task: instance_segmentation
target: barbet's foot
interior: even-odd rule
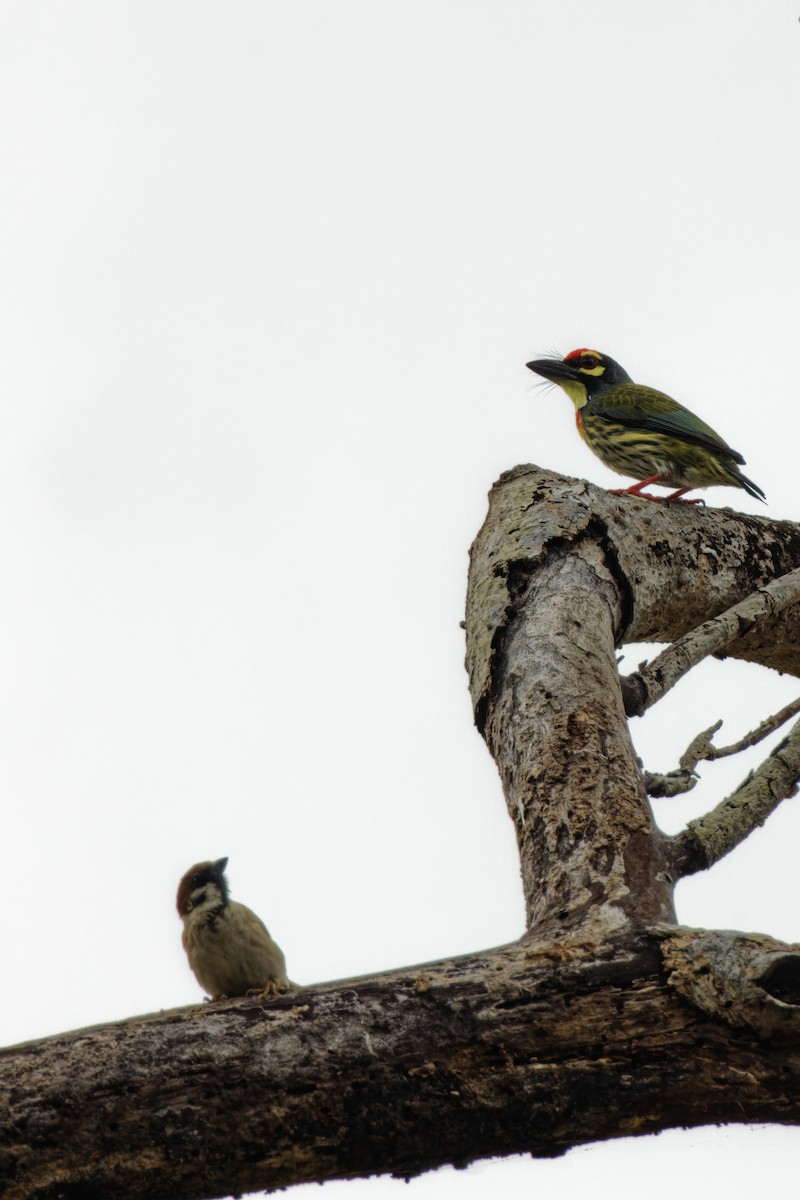
[[[632,495],[647,500],[658,503],[670,502],[691,505],[705,505],[705,501],[701,499],[683,500],[683,495],[692,489],[686,487],[680,488],[666,497],[654,495],[642,491],[643,488],[651,484],[658,484],[664,482],[662,475],[656,474],[627,488],[621,489],[609,489],[609,494],[616,495]]]
[[[692,489],[686,488],[682,488],[663,498],[665,502],[669,502],[690,505],[699,505],[704,507],[706,502],[703,498],[698,498],[687,500],[682,499],[683,494]]]

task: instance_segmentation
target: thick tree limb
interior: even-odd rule
[[[485,582],[502,579],[508,597],[493,639],[494,674],[483,712],[484,735],[498,766],[518,840],[529,927],[547,920],[560,927],[592,919],[599,935],[608,936],[631,922],[654,922],[673,918],[670,884],[664,869],[661,839],[654,828],[622,706],[614,650],[614,635],[623,611],[619,590],[602,547],[589,537],[552,550],[540,563],[498,561],[490,516],[473,548],[469,585],[476,604],[467,632],[486,630],[496,615],[478,606]]]
[[[440,1164],[521,1151],[552,1156],[577,1143],[677,1126],[729,1120],[800,1122],[800,949],[757,938],[681,930],[671,923],[670,867],[684,869],[700,844],[706,857],[743,825],[735,804],[732,817],[670,842],[655,830],[626,725],[613,648],[625,641],[672,641],[800,564],[800,532],[795,526],[718,510],[698,510],[609,495],[589,485],[524,466],[506,474],[492,491],[488,518],[472,550],[467,616],[467,660],[476,720],[498,765],[518,839],[531,933],[512,947],[372,978],[301,990],[272,1000],[249,998],[73,1033],[0,1053],[0,1184],[5,1200],[140,1200],[200,1198],[380,1172],[410,1175]],[[738,656],[800,675],[800,615],[795,604],[764,620],[729,647]],[[774,754],[777,769],[792,772],[794,730]]]
[[[800,1049],[793,1039],[800,1008],[763,991],[760,1005],[790,1042],[766,1041],[744,1021],[728,1024],[705,993],[684,998],[697,974],[693,940],[674,946],[666,931],[657,940],[589,945],[563,938],[543,943],[531,939],[498,951],[264,1000],[247,998],[88,1029],[0,1053],[0,1103],[7,1135],[0,1156],[3,1200],[49,1200],[74,1196],[86,1200],[185,1200],[382,1172],[408,1176],[439,1164],[519,1152],[551,1156],[579,1143],[665,1128],[734,1120],[800,1122]],[[751,940],[755,977],[780,964],[774,942]],[[722,973],[727,988],[746,967],[736,961]],[[684,959],[686,984],[667,984],[666,971],[677,977]]]
[[[690,823],[684,831],[674,839],[669,854],[672,875],[677,878],[705,869],[721,859],[742,841],[773,812],[780,802],[795,793],[800,774],[800,722],[797,722],[784,739],[758,768],[747,777],[740,786],[709,813]]]
[[[796,620],[798,605],[792,605],[800,573],[795,562],[778,586],[760,578],[760,564],[748,580],[741,574],[741,519],[708,510],[680,509],[680,533],[661,543],[665,508],[628,497],[609,497],[585,486],[567,492],[559,478],[545,480],[534,468],[518,468],[502,477],[491,493],[488,517],[472,549],[468,591],[467,658],[476,721],[497,761],[519,845],[529,924],[596,920],[607,934],[630,920],[656,923],[671,903],[667,887],[670,876],[699,868],[709,839],[721,854],[746,835],[745,820],[763,820],[787,787],[787,765],[782,758],[762,770],[754,783],[694,840],[674,848],[665,872],[661,840],[652,820],[616,686],[613,647],[634,630],[682,638],[687,607],[703,619],[734,607],[736,580],[748,603],[749,630],[744,632],[735,609],[736,652],[768,625]],[[679,548],[695,536],[703,538],[701,558],[715,567],[702,579],[695,570],[688,592]],[[759,520],[762,541],[776,540],[775,556],[787,545],[800,557],[797,532]],[[800,671],[800,639],[783,661]],[[752,592],[760,586],[765,592],[754,606]],[[728,561],[729,547],[739,539],[736,555]],[[639,517],[634,537],[628,521]],[[699,612],[697,589],[707,608]],[[654,521],[659,535],[651,541]]]
[[[671,642],[755,592],[776,578],[800,567],[800,525],[737,513],[731,510],[655,504],[628,496],[614,496],[590,484],[531,466],[519,466],[503,475],[490,493],[491,529],[485,526],[479,538],[494,540],[498,559],[535,566],[554,549],[589,536],[604,548],[607,566],[620,588],[621,616],[616,642]],[[800,676],[800,605],[795,605],[760,624],[728,648],[727,655]],[[475,631],[468,643],[467,663],[478,724],[482,727],[482,704],[494,665],[490,643],[508,600],[503,578],[483,576],[472,584],[470,601],[494,617],[490,628]]]
[[[768,619],[781,613],[800,599],[800,567],[759,588],[756,592],[678,639],[651,662],[642,664],[638,671],[621,680],[626,712],[630,716],[641,715],[656,703],[685,675],[704,658],[721,650]]]
[[[735,1027],[753,1030],[766,1040],[800,1041],[800,955],[798,949],[762,935],[747,935],[734,932],[665,928],[653,931],[654,935],[663,937],[662,954],[671,985],[693,1005]]]

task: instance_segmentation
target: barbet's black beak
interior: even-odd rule
[[[552,382],[558,382],[563,379],[573,380],[580,377],[579,373],[573,365],[558,359],[540,359],[526,363],[527,368]]]

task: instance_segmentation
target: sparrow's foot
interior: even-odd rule
[[[287,984],[280,984],[274,980],[268,980],[263,986],[249,989],[246,994],[248,996],[276,996],[289,989]]]

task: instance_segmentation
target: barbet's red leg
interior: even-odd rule
[[[686,500],[680,499],[684,494],[692,489],[684,487],[677,490],[664,498],[665,502],[673,502],[691,505],[705,505],[705,501],[701,498]]]
[[[660,474],[656,474],[627,488],[623,489],[609,489],[609,494],[620,495],[635,495],[641,498],[657,502],[663,502],[662,497],[642,493],[641,489],[651,484],[662,482],[662,478]]]
[[[620,495],[633,495],[637,497],[659,503],[672,502],[687,504],[691,505],[704,504],[703,499],[681,500],[682,496],[691,489],[686,487],[678,489],[666,497],[657,496],[645,493],[641,489],[651,484],[663,483],[663,478],[659,473],[624,489],[609,489],[609,494]]]

